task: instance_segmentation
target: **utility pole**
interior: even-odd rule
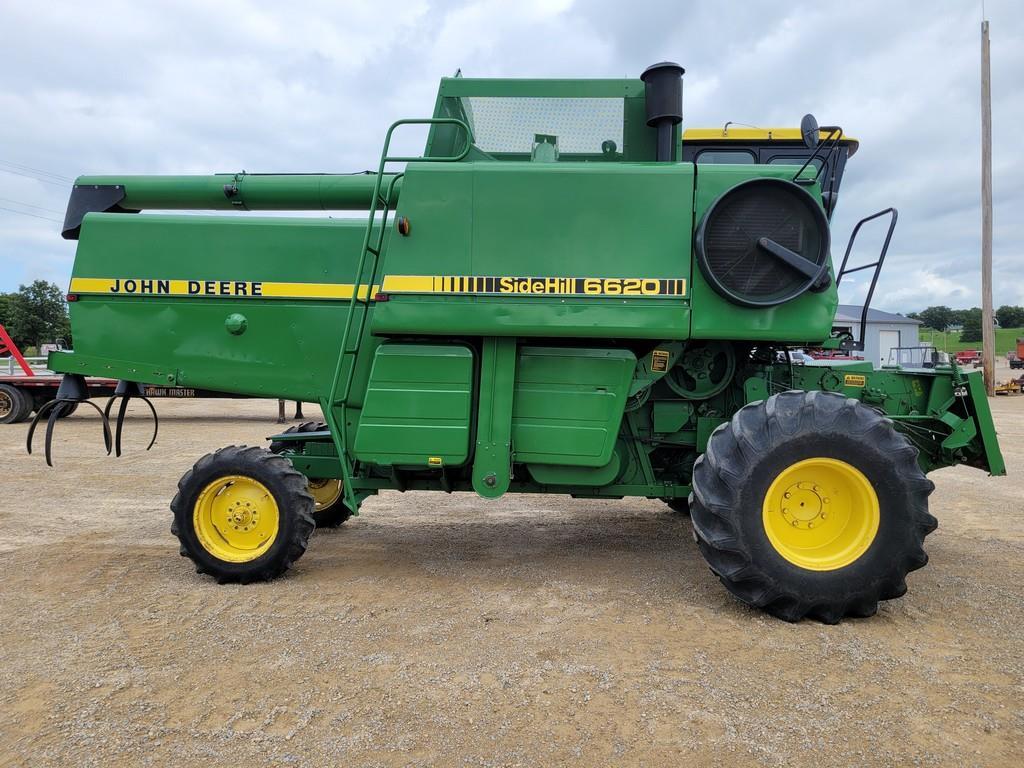
[[[992,186],[991,151],[991,98],[989,20],[983,20],[981,26],[981,67],[982,157],[982,318],[982,358],[984,382],[988,396],[994,396],[995,336],[994,332],[992,298]]]

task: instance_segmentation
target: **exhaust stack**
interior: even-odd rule
[[[682,121],[682,76],[685,71],[681,66],[673,62],[663,62],[649,66],[641,75],[641,79],[645,84],[646,109],[647,125],[657,129],[657,148],[656,159],[660,162],[672,162],[676,160],[675,148],[673,144],[674,127]]]

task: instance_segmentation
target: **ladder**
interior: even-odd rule
[[[357,358],[365,329],[372,292],[376,284],[390,210],[397,182],[403,177],[404,173],[391,174],[384,193],[385,168],[389,163],[428,162],[455,162],[463,160],[469,153],[472,146],[472,133],[467,123],[457,118],[401,119],[391,124],[386,134],[371,199],[367,224],[359,257],[340,344],[338,358],[329,395],[321,404],[340,462],[345,503],[353,514],[358,514],[358,501],[353,482],[354,464],[348,452],[348,404],[351,394]],[[466,139],[464,147],[458,154],[441,156],[393,156],[389,154],[392,137],[395,130],[403,125],[451,125],[464,132]]]

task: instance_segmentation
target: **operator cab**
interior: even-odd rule
[[[433,117],[459,120],[471,129],[473,141],[465,160],[490,162],[581,163],[680,161],[698,164],[803,165],[810,160],[797,182],[817,180],[822,191],[822,202],[829,216],[834,210],[847,159],[857,151],[858,141],[842,134],[841,129],[816,128],[808,135],[803,128],[759,128],[728,123],[721,129],[698,128],[680,129],[681,108],[675,114],[663,115],[662,103],[648,104],[651,94],[660,99],[665,88],[659,77],[681,88],[681,68],[665,63],[649,68],[644,77],[653,82],[637,80],[502,80],[455,77],[442,79]],[[436,157],[456,154],[465,138],[454,124],[432,125],[424,155]]]
[[[855,154],[860,144],[856,139],[840,134],[834,152],[816,152],[815,148],[808,147],[801,130],[796,128],[759,128],[726,123],[722,129],[691,128],[684,131],[682,138],[682,159],[698,164],[753,164],[803,166],[812,155],[816,155],[802,172],[801,178],[812,179],[816,174],[822,191],[823,203],[829,215],[834,211],[847,159]],[[827,129],[820,129],[820,141],[824,142],[830,137]]]

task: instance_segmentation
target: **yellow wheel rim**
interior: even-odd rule
[[[824,457],[803,460],[792,464],[777,476],[766,493],[763,508],[763,525],[770,543],[783,558],[799,567],[816,571],[830,571],[850,565],[866,552],[877,535],[880,519],[880,510],[877,494],[865,475],[855,467],[843,461]]]
[[[14,409],[14,402],[10,395],[6,392],[0,392],[0,418],[3,418],[9,415]]]
[[[210,554],[226,562],[240,563],[255,560],[270,548],[277,536],[279,528],[279,508],[271,492],[260,482],[250,477],[239,475],[219,477],[203,489],[194,505],[193,522],[196,534],[201,544]]]
[[[342,485],[340,480],[327,478],[320,479],[312,478],[308,478],[308,486],[310,494],[313,496],[315,504],[315,511],[321,511],[330,507],[336,503],[342,494]]]

